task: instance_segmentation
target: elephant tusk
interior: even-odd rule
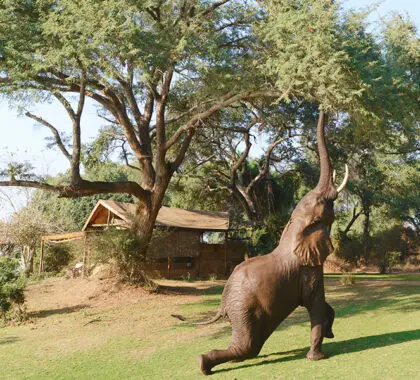
[[[335,183],[336,177],[336,171],[334,168],[332,176],[333,185]]]
[[[345,175],[343,181],[339,187],[337,188],[337,192],[339,193],[343,190],[347,183],[349,178],[349,171],[348,166],[349,165],[345,164]]]

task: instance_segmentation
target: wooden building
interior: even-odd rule
[[[229,241],[228,237],[229,225],[229,214],[224,212],[194,211],[162,206],[157,217],[154,236],[149,249],[149,253],[152,261],[146,265],[146,271],[157,276],[168,277],[179,277],[183,276],[200,277],[206,277],[213,275],[220,277],[230,274],[234,267],[242,261],[245,253],[245,248],[243,244]],[[107,200],[100,200],[93,209],[82,230],[86,235],[90,231],[99,231],[109,228],[126,228],[131,226],[135,216],[136,208],[134,204],[118,202]],[[206,242],[206,236],[216,232],[223,236],[223,244],[210,244]]]

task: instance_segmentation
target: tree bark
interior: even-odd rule
[[[370,206],[364,206],[363,211],[364,216],[365,216],[363,224],[363,254],[365,258],[366,262],[368,259],[370,248],[370,235],[369,231],[370,225]]]
[[[353,210],[353,215],[351,219],[342,233],[342,237],[345,238],[347,237],[347,233],[348,233],[355,222],[362,213],[362,210],[358,212],[356,212],[356,206]]]

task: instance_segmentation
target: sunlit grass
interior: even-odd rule
[[[230,340],[230,327],[228,322],[217,323],[209,326],[195,327],[170,317],[170,312],[183,314],[194,319],[205,319],[214,314],[219,305],[222,287],[211,288],[193,301],[177,306],[168,306],[162,296],[157,296],[145,309],[141,302],[117,309],[91,310],[79,310],[68,314],[50,315],[25,326],[11,327],[0,330],[0,378],[9,379],[196,379],[202,377],[196,362],[197,356],[214,348],[226,348]],[[335,339],[324,341],[324,350],[331,356],[328,360],[310,362],[304,358],[309,345],[309,323],[306,310],[301,307],[291,315],[267,341],[259,357],[240,363],[229,363],[216,367],[213,379],[419,379],[420,367],[420,296],[418,287],[406,285],[378,286],[361,286],[326,286],[327,299],[336,310],[336,321],[334,327]],[[98,321],[85,325],[86,321],[94,319]]]
[[[366,280],[372,280],[393,281],[420,281],[420,274],[378,274],[356,273],[350,273],[357,278],[355,279]],[[324,275],[326,279],[339,279],[347,273],[332,273],[330,274],[328,273]]]

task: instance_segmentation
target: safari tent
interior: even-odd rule
[[[229,229],[229,216],[227,212],[196,211],[161,206],[155,225],[155,237],[150,244],[149,253],[153,261],[147,264],[146,270],[157,276],[170,277],[190,276],[195,277],[206,277],[212,274],[219,276],[228,275],[238,263],[242,262],[245,251],[244,245],[239,242],[229,241],[228,235]],[[110,228],[122,229],[132,226],[136,210],[136,204],[118,202],[107,200],[100,200],[93,209],[81,231],[77,233],[44,237],[42,241],[57,241],[69,239],[80,239],[84,238],[87,245],[89,233],[100,232]],[[209,244],[207,237],[214,232],[222,233],[224,242],[217,244]],[[85,250],[83,262],[87,260],[88,249]]]

